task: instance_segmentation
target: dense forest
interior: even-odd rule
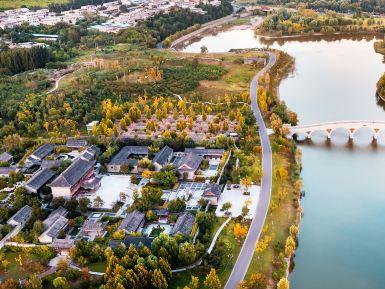
[[[49,61],[51,56],[48,48],[36,46],[29,49],[21,48],[14,49],[5,51],[0,51],[0,73],[10,74],[14,74],[33,69],[40,68],[44,67],[47,62]]]
[[[202,15],[195,13],[188,9],[176,9],[167,14],[160,13],[148,19],[140,24],[139,26],[145,28],[150,31],[152,35],[158,42],[162,41],[171,35],[177,32],[185,29],[196,24],[202,24],[223,17],[232,13],[233,12],[233,8],[229,0],[223,0],[219,6],[215,6],[208,4],[200,4],[196,6],[208,12],[204,15]]]
[[[114,0],[72,0],[67,3],[52,3],[48,5],[48,9],[53,12],[60,13],[67,10],[78,9],[82,6],[87,5],[100,5],[104,3],[111,2]]]
[[[276,5],[278,4],[285,5],[288,7],[295,8],[299,6],[310,9],[323,10],[332,10],[337,12],[341,12],[345,13],[350,12],[354,12],[359,14],[360,12],[381,13],[385,13],[385,0],[362,0],[358,1],[352,0],[339,1],[333,0],[298,0],[294,1],[290,0],[278,0],[280,1],[272,0],[258,0],[257,3],[262,4]]]
[[[294,12],[282,9],[277,12],[265,18],[262,24],[258,28],[258,32],[262,34],[269,34],[278,36],[283,35],[290,35],[319,32],[322,33],[347,32],[356,32],[360,31],[373,32],[385,32],[385,27],[383,21],[380,19],[377,20],[372,18],[356,18],[348,17],[342,14],[337,13],[333,11],[329,11],[326,13],[319,13],[313,10],[305,9],[299,9],[298,11]]]

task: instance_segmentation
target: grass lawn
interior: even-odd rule
[[[230,250],[232,254],[225,264],[221,269],[217,270],[217,273],[223,288],[230,274],[241,248],[240,244],[235,238],[233,232],[233,228],[235,224],[235,221],[231,221],[222,231],[219,237],[222,240],[229,242],[231,248]],[[201,272],[197,271],[197,269],[193,269],[188,271],[178,273],[174,273],[171,280],[168,288],[171,289],[184,288],[182,287],[187,286],[191,279],[191,276],[199,277],[200,281],[203,282],[205,277]],[[218,218],[214,226],[213,232],[213,236],[220,226],[227,218]]]
[[[92,263],[91,263],[87,265],[90,271],[99,272],[105,272],[106,266],[107,265],[105,261],[98,261],[100,262]]]
[[[30,254],[27,259],[23,258],[21,267],[19,263],[16,259],[20,255],[25,257],[25,253],[21,252],[6,252],[5,255],[5,259],[10,262],[9,266],[6,272],[2,271],[0,274],[1,277],[6,278],[13,278],[17,280],[19,278],[24,278],[30,276],[31,274],[44,272],[45,267],[40,263],[39,258],[35,256]]]
[[[0,0],[0,10],[10,9],[19,8],[22,6],[31,7],[46,7],[50,4],[55,3],[60,3],[58,4],[70,2],[68,1],[70,0],[44,0],[38,1],[40,0],[18,0],[14,1],[10,0]]]
[[[261,252],[255,252],[246,276],[247,279],[254,273],[262,273],[267,276],[271,276],[273,272],[272,266],[274,258],[277,254],[274,250],[274,245],[280,243],[284,246],[286,239],[289,234],[289,227],[296,223],[297,214],[297,210],[293,205],[293,199],[296,198],[292,184],[289,176],[286,180],[282,180],[277,176],[276,172],[278,168],[283,167],[289,172],[293,171],[290,156],[283,153],[273,153],[273,181],[272,196],[271,205],[266,219],[264,232],[262,232],[260,239],[270,235],[271,239],[267,248]],[[279,192],[283,189],[287,190],[287,195],[282,198],[282,193],[280,199]]]

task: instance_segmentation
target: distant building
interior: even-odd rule
[[[191,234],[194,224],[195,220],[195,216],[188,212],[186,212],[179,216],[176,223],[171,232],[172,235],[179,233],[185,236],[189,236]]]
[[[144,146],[125,146],[115,155],[107,166],[108,172],[118,173],[121,172],[121,169],[123,165],[124,165],[128,166],[131,170],[131,171],[135,173],[138,172],[138,159],[149,156],[148,155],[148,147]]]
[[[193,180],[198,169],[203,159],[203,157],[196,154],[192,152],[189,152],[183,156],[177,168],[177,170],[180,176],[180,178],[187,180]]]
[[[82,186],[82,183],[87,181],[94,177],[94,167],[95,161],[89,161],[79,157],[61,174],[49,185],[52,191],[53,197],[59,197],[61,196],[68,199],[74,196],[79,190]]]
[[[46,243],[44,244],[52,243],[58,236],[60,232],[65,230],[67,228],[68,224],[68,219],[61,215],[59,215],[54,221],[51,226],[48,227],[38,238],[40,243]]]
[[[87,148],[82,154],[82,158],[87,159],[85,160],[91,161],[96,159],[100,153],[100,149],[96,146],[94,145],[92,146]]]
[[[8,175],[12,172],[17,172],[18,170],[17,168],[11,167],[0,167],[0,177],[5,177],[10,176]]]
[[[43,221],[44,228],[47,229],[52,226],[55,221],[61,216],[65,217],[68,213],[68,210],[61,206],[60,207],[50,213],[48,217]]]
[[[221,159],[225,151],[224,149],[215,149],[197,148],[186,148],[185,151],[185,153],[193,153],[199,156],[201,156],[208,159]]]
[[[31,216],[32,212],[32,208],[30,206],[26,205],[14,214],[6,223],[12,226],[20,226],[22,229],[24,226]]]
[[[88,141],[83,139],[69,139],[66,144],[67,147],[70,148],[79,148],[86,147],[88,145]]]
[[[63,256],[69,256],[70,249],[73,247],[74,247],[74,240],[69,238],[65,238],[67,239],[55,239],[52,244],[52,246],[55,250],[58,253]]]
[[[155,170],[158,171],[162,169],[166,164],[169,164],[173,156],[173,149],[169,147],[166,145],[157,153],[152,161],[155,167]]]
[[[118,226],[118,230],[125,230],[126,233],[129,234],[132,232],[136,232],[141,228],[142,228],[145,222],[145,212],[134,211],[130,213],[122,220],[122,221],[119,227]]]
[[[51,170],[47,168],[38,171],[31,177],[25,185],[27,192],[37,194],[55,175],[55,173]]]
[[[40,165],[43,159],[54,152],[55,147],[51,144],[44,144],[39,147],[26,159],[25,164],[26,167],[31,167],[35,165]]]
[[[87,220],[83,225],[81,229],[81,233],[83,237],[88,237],[89,241],[93,241],[95,238],[100,237],[105,237],[103,236],[107,233],[104,229],[107,223],[105,222],[101,222],[94,220]]]
[[[93,128],[99,124],[99,121],[93,121],[91,122],[86,125],[87,131],[88,132],[90,132],[88,133],[92,132]]]
[[[223,187],[222,185],[214,184],[208,184],[208,185],[204,191],[203,190],[202,198],[209,202],[212,205],[218,205],[218,201],[222,192]]]
[[[0,154],[0,163],[6,163],[11,164],[13,161],[13,156],[7,152],[2,152],[4,153]]]

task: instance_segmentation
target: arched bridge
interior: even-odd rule
[[[294,135],[305,134],[307,139],[311,139],[312,134],[317,131],[324,131],[326,134],[328,139],[331,139],[332,134],[334,130],[342,128],[347,130],[349,134],[349,139],[353,141],[355,133],[358,129],[365,128],[370,128],[373,132],[373,139],[376,141],[381,130],[385,129],[385,121],[376,121],[354,120],[348,121],[341,121],[327,122],[315,124],[303,125],[294,126],[286,125],[289,131],[288,136],[293,137]]]

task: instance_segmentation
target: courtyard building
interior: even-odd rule
[[[171,160],[173,156],[173,149],[169,147],[166,145],[157,153],[152,161],[155,167],[155,170],[158,171],[162,169],[165,165],[170,164]]]
[[[23,228],[27,221],[28,221],[32,214],[32,209],[30,206],[26,205],[16,212],[7,222],[8,225],[15,226],[19,226],[22,228]]]
[[[197,170],[198,170],[203,159],[203,157],[196,154],[192,152],[189,152],[183,156],[178,165],[177,170],[179,174],[181,179],[188,180],[193,180],[195,177]]]
[[[144,146],[125,146],[113,157],[109,164],[107,168],[108,172],[117,173],[121,172],[122,167],[127,166],[131,172],[136,173],[138,172],[138,165],[139,159],[141,159],[148,156],[148,147]]]
[[[137,232],[144,226],[145,220],[145,212],[134,211],[130,213],[122,220],[122,221],[118,228],[118,230],[124,230],[128,235],[132,232],[136,233]]]
[[[185,236],[190,236],[190,233],[191,235],[195,220],[195,216],[192,214],[188,212],[186,212],[184,213],[178,217],[177,221],[174,226],[171,233],[173,235],[177,235],[175,234],[179,233]]]
[[[61,174],[49,185],[52,191],[53,197],[64,197],[65,199],[69,199],[77,194],[80,189],[81,189],[83,184],[90,180],[94,178],[94,169],[95,161],[90,161],[83,158],[79,157]]]

